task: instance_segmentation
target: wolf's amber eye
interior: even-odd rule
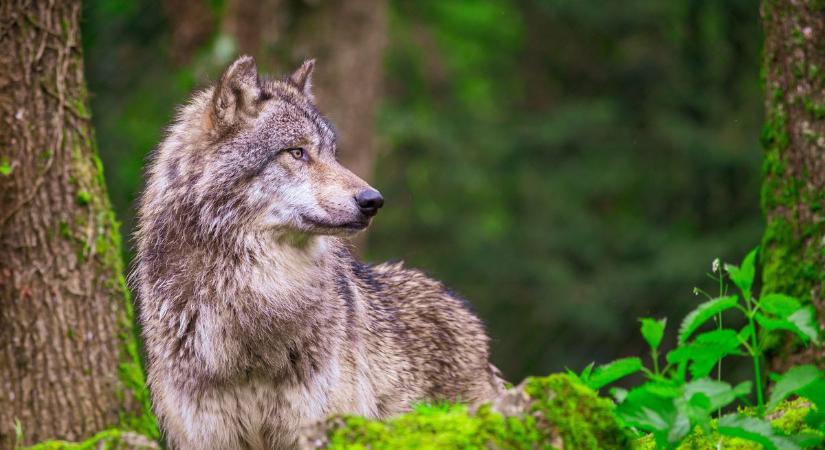
[[[303,148],[289,148],[291,149],[287,149],[287,151],[294,159],[298,160],[303,159],[305,152]]]

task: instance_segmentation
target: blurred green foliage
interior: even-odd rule
[[[699,301],[690,295],[693,286],[713,283],[694,275],[709,271],[706,262],[717,256],[732,260],[758,242],[763,226],[758,207],[760,149],[758,139],[762,116],[759,70],[761,36],[757,0],[607,1],[554,0],[392,1],[390,12],[390,44],[386,59],[387,90],[378,120],[383,147],[373,183],[388,200],[370,233],[368,260],[402,259],[431,273],[471,300],[493,334],[494,360],[511,380],[641,353],[643,342],[637,337],[635,317],[681,316]],[[168,56],[169,31],[157,1],[101,0],[86,3],[83,26],[87,71],[98,138],[112,198],[129,234],[143,161],[190,90],[214,76],[232,52],[217,36],[187,67],[175,67]],[[210,2],[220,12],[222,2]]]

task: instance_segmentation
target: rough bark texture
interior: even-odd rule
[[[383,86],[383,54],[388,41],[388,6],[386,0],[288,2],[284,0],[229,0],[223,25],[224,31],[236,39],[240,52],[257,56],[259,65],[276,73],[285,73],[297,67],[306,58],[317,58],[317,65],[313,80],[313,88],[319,108],[332,120],[338,131],[339,158],[343,164],[365,180],[371,181],[377,150],[375,118]],[[360,248],[364,243],[362,237],[355,242]]]
[[[762,138],[765,147],[764,178],[762,194],[762,206],[767,218],[767,228],[762,242],[763,292],[778,292],[793,295],[814,305],[821,325],[825,324],[825,2],[817,0],[764,0],[761,10],[765,32],[764,67],[767,118]],[[822,349],[798,350],[789,342],[772,364],[776,370],[798,362],[817,362],[822,368],[825,361]]]
[[[79,28],[80,0],[44,1],[6,0],[0,3],[0,206],[0,399],[0,449],[11,448],[15,440],[14,421],[19,421],[26,444],[50,438],[79,440],[111,426],[128,426],[153,436],[157,434],[151,415],[145,415],[146,398],[132,332],[131,308],[123,280],[118,227],[109,204],[99,160],[96,155],[85,86]]]

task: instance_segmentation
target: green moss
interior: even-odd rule
[[[73,225],[60,228],[65,229],[78,245],[77,251],[79,260],[84,261],[93,259],[101,268],[99,273],[109,275],[103,279],[103,286],[110,294],[113,301],[123,301],[122,313],[118,319],[119,338],[121,343],[121,354],[118,372],[120,382],[118,394],[126,407],[121,410],[118,426],[125,430],[131,430],[158,440],[160,435],[151,407],[150,395],[146,385],[138,347],[138,337],[135,332],[134,315],[131,296],[125,281],[120,228],[110,204],[103,174],[103,167],[97,153],[93,129],[88,129],[81,141],[74,146],[72,176],[77,187],[77,202],[89,208],[73,218]],[[86,106],[80,101],[77,108]]]
[[[619,427],[614,414],[614,404],[611,400],[598,397],[595,392],[566,375],[557,374],[542,378],[533,378],[528,381],[526,392],[535,400],[534,405],[535,411],[539,413],[555,426],[565,444],[565,448],[588,449],[618,449],[627,447],[628,439],[624,431]]]
[[[345,419],[345,426],[336,429],[330,437],[329,449],[427,449],[483,448],[493,444],[496,448],[531,449],[540,441],[534,420],[523,421],[516,418],[506,418],[499,414],[492,412],[489,407],[480,409],[476,415],[468,414],[466,407],[459,405],[445,405],[433,406],[421,405],[412,412],[384,422],[368,420],[360,417],[350,417]]]
[[[803,105],[806,111],[812,115],[814,119],[820,119],[825,118],[825,106],[815,101],[810,98],[805,98],[803,101]]]
[[[767,119],[762,135],[762,142],[766,152],[763,167],[764,178],[761,196],[762,208],[769,216],[762,242],[763,281],[765,292],[781,292],[798,297],[805,302],[811,301],[811,291],[813,287],[825,284],[825,273],[817,268],[818,264],[825,260],[825,249],[817,245],[809,245],[808,240],[825,235],[825,223],[816,223],[802,230],[787,217],[795,217],[799,205],[804,205],[814,211],[821,210],[825,197],[825,192],[813,193],[805,187],[805,174],[788,175],[784,155],[790,144],[787,129],[787,120],[781,91],[775,88],[767,113]],[[825,108],[809,99],[804,102],[806,110],[818,118],[825,117]]]
[[[464,406],[447,404],[434,406],[420,405],[411,412],[385,421],[377,421],[356,417],[344,417],[329,435],[329,449],[400,449],[473,449],[480,448],[519,449],[552,449],[554,445],[584,450],[591,449],[623,449],[629,446],[628,436],[621,430],[613,412],[613,401],[597,397],[596,393],[566,375],[552,375],[548,377],[529,379],[524,390],[533,398],[530,411],[522,417],[505,417],[485,405],[471,415]]]
[[[82,205],[83,206],[88,206],[91,201],[91,195],[88,191],[82,190],[77,193],[76,197],[78,204]]]
[[[27,447],[23,450],[110,450],[121,448],[122,440],[122,431],[115,429],[103,431],[84,441],[80,442],[71,442],[54,440],[46,441]]]
[[[29,447],[22,448],[21,450],[133,450],[137,448],[158,448],[156,443],[146,436],[142,436],[119,429],[107,429],[96,434],[88,439],[81,442],[72,442],[56,440],[51,440],[38,443]]]
[[[763,288],[764,293],[779,292],[795,296],[804,302],[812,301],[812,292],[825,289],[825,271],[820,270],[825,261],[825,247],[819,244],[825,237],[825,221],[799,222],[799,217],[820,215],[825,203],[825,192],[814,190],[810,181],[811,175],[802,167],[800,173],[791,173],[787,162],[793,145],[814,145],[824,136],[814,131],[817,127],[806,127],[803,131],[804,142],[791,142],[788,119],[789,109],[804,109],[811,123],[825,121],[825,105],[817,95],[787,95],[782,90],[790,88],[782,82],[790,83],[781,76],[782,69],[773,66],[778,63],[771,52],[766,52],[761,73],[766,74],[765,89],[769,94],[766,109],[766,121],[762,134],[762,142],[765,152],[761,198],[762,208],[768,218],[762,242]],[[795,58],[793,73],[798,78],[803,78],[811,93],[821,92],[823,72],[819,66],[804,57]],[[800,50],[797,54],[806,55],[806,41],[798,29],[794,29],[788,44]],[[765,1],[763,10],[765,22],[771,21],[777,6]],[[825,2],[819,1],[809,6],[818,10]]]
[[[12,171],[12,167],[10,161],[7,157],[3,156],[5,157],[0,158],[0,175],[6,176],[10,175]]]
[[[123,426],[155,439],[159,439],[160,435],[155,418],[151,412],[151,397],[146,384],[138,346],[138,339],[134,327],[134,312],[132,300],[124,275],[124,268],[121,255],[122,243],[120,232],[120,225],[110,207],[99,212],[98,219],[100,231],[96,239],[96,254],[106,266],[114,268],[115,276],[106,281],[107,287],[121,293],[124,299],[125,313],[122,317],[121,332],[120,337],[122,348],[121,362],[119,366],[119,374],[123,389],[121,396],[131,396],[140,408],[134,411],[125,411],[121,413],[121,422]]]

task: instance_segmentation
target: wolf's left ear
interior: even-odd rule
[[[312,91],[312,75],[315,64],[315,59],[308,59],[297,69],[289,76],[289,82],[296,87],[308,97],[313,98]]]
[[[212,115],[215,125],[220,128],[235,126],[247,118],[256,116],[259,111],[260,102],[259,101],[262,96],[262,92],[255,60],[249,56],[241,56],[228,67],[221,76],[215,88],[212,101]]]

